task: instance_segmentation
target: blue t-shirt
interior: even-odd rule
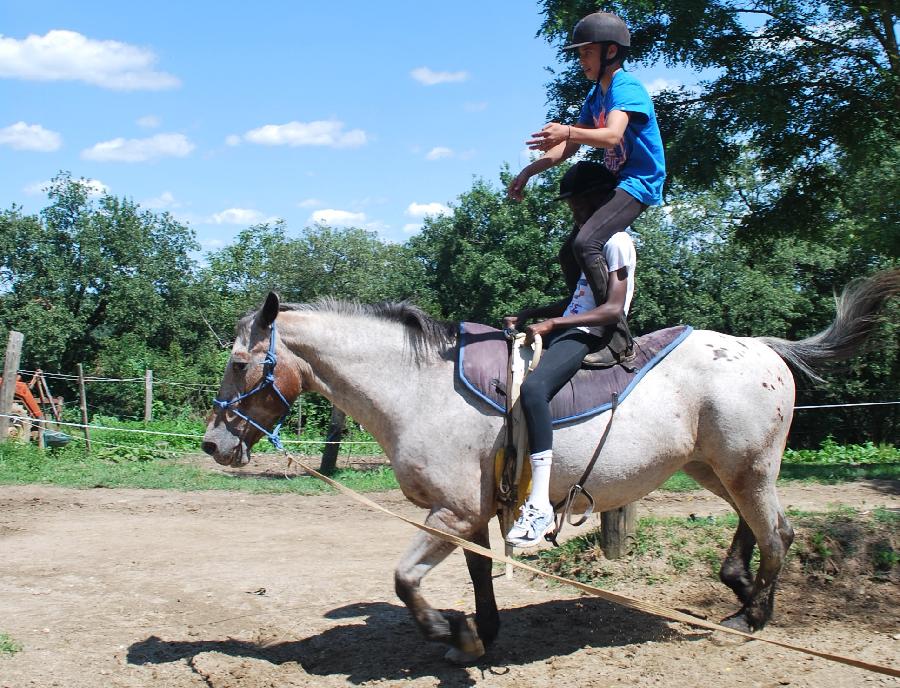
[[[619,70],[613,76],[609,89],[598,98],[595,93],[598,85],[593,86],[584,101],[577,123],[593,128],[605,127],[607,114],[614,109],[632,113],[622,143],[614,149],[606,149],[604,163],[611,171],[618,174],[619,180],[618,186],[643,203],[649,205],[658,205],[662,203],[662,190],[665,177],[665,163],[663,145],[652,101],[644,86],[630,73]]]

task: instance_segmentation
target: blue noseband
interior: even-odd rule
[[[290,409],[290,404],[279,389],[275,380],[274,370],[277,363],[277,359],[275,351],[276,329],[274,321],[271,326],[270,342],[268,350],[263,361],[263,379],[251,390],[237,396],[230,400],[213,399],[213,403],[215,407],[223,411],[229,410],[249,423],[264,434],[273,446],[278,450],[283,450],[284,448],[279,436],[281,426]],[[268,430],[237,408],[238,404],[245,399],[257,393],[271,388],[285,406],[285,412],[279,419],[272,430]]]

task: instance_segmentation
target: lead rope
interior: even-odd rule
[[[288,459],[296,463],[308,473],[329,485],[341,493],[364,505],[393,517],[437,538],[455,545],[465,550],[525,571],[541,577],[548,578],[621,606],[692,626],[725,633],[818,657],[831,661],[894,677],[900,677],[900,669],[870,663],[859,659],[816,650],[785,642],[753,635],[711,622],[649,602],[605,590],[547,572],[505,555],[496,555],[489,549],[473,543],[453,534],[442,531],[394,512],[334,480],[320,473],[282,449]]]

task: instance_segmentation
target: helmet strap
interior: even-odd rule
[[[600,46],[601,56],[599,72],[595,84],[595,98],[602,99],[601,80],[608,64],[609,64],[607,56],[608,50],[610,43],[608,42],[603,42],[599,44]]]

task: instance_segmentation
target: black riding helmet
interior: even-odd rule
[[[560,194],[553,200],[562,200],[585,193],[593,191],[611,191],[617,186],[617,178],[610,170],[600,163],[589,161],[579,161],[568,169],[561,179],[560,184]]]
[[[563,47],[563,50],[571,50],[593,43],[615,43],[621,48],[630,48],[630,33],[623,20],[614,14],[605,12],[597,12],[586,16],[577,23],[573,31],[573,42]]]

